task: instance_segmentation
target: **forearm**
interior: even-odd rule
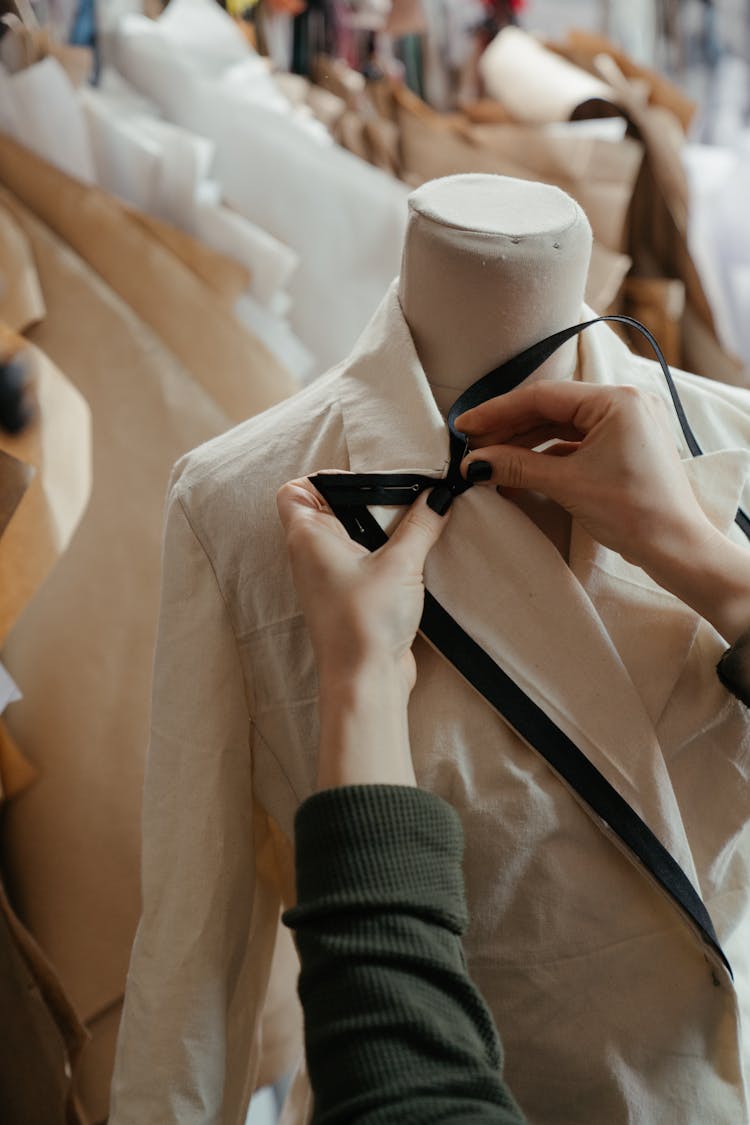
[[[317,788],[322,789],[345,785],[378,783],[416,786],[410,751],[407,714],[409,690],[402,671],[386,658],[372,657],[355,668],[329,667],[320,670],[320,734]]]
[[[431,1121],[518,1125],[522,1118],[501,1079],[499,1046],[489,1012],[467,975],[459,936],[466,923],[462,867],[462,833],[456,813],[437,797],[411,788],[378,785],[341,788],[312,796],[299,810],[296,825],[298,904],[284,919],[295,928],[302,966],[299,989],[304,1008],[309,1072],[314,1092],[316,1125],[358,1122],[381,1125],[398,1122]]]
[[[741,634],[750,628],[750,550],[745,546],[737,544],[712,527],[679,551],[665,552],[644,561],[644,568],[654,580],[710,622],[729,644],[733,644]]]

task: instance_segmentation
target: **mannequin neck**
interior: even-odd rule
[[[591,230],[582,209],[558,188],[499,176],[478,174],[454,176],[429,182],[409,196],[410,212],[403,254],[399,297],[416,349],[439,408],[445,416],[459,394],[484,374],[542,338],[579,321],[591,248]],[[572,340],[537,370],[531,378],[570,378],[576,369],[576,343]]]

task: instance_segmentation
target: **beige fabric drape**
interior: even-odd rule
[[[0,324],[0,360],[16,357],[24,363],[35,413],[23,433],[11,436],[0,431],[0,642],[69,543],[90,495],[90,414],[84,400],[48,358],[13,333],[39,320],[45,309],[27,241],[7,213],[0,211],[0,314],[11,327]],[[87,1036],[52,966],[14,912],[6,894],[0,868],[0,1104],[6,1125],[76,1125],[83,1120],[73,1096],[72,1074]],[[21,793],[39,776],[0,718],[0,805]]]
[[[45,309],[37,272],[25,237],[15,221],[6,213],[0,211],[0,319],[12,332],[21,333],[44,316]]]
[[[20,434],[10,435],[0,430],[0,647],[8,632],[69,543],[90,497],[90,413],[84,400],[46,356],[0,322],[0,359],[23,363],[28,383],[26,397],[33,405],[33,418]],[[43,313],[44,306],[25,240],[8,215],[0,212],[1,253],[2,275],[11,301],[0,303],[0,313],[10,311],[16,326],[34,323]],[[18,747],[0,716],[0,801],[17,795],[36,778],[37,772]]]
[[[16,907],[55,968],[93,1039],[81,1061],[80,1090],[92,1122],[106,1117],[114,1044],[129,952],[139,906],[140,803],[148,723],[151,666],[158,611],[162,508],[170,467],[180,454],[282,398],[296,387],[293,380],[259,342],[234,321],[229,308],[232,270],[225,271],[220,294],[186,264],[185,255],[209,261],[203,249],[182,236],[179,258],[161,236],[100,191],[82,187],[5,140],[0,140],[0,180],[14,188],[0,191],[0,214],[16,223],[30,249],[47,312],[27,336],[71,377],[93,415],[93,490],[89,508],[67,552],[10,633],[2,657],[25,697],[7,711],[9,730],[41,776],[7,808],[4,858]],[[287,1053],[268,1060],[269,1073],[281,1073],[292,1048],[281,1034]],[[282,996],[293,997],[295,981],[287,976]]]
[[[273,404],[296,389],[295,381],[261,342],[247,332],[233,316],[224,298],[218,295],[161,240],[153,237],[154,220],[133,221],[128,209],[101,190],[77,182],[6,137],[0,136],[0,184],[4,185],[86,262],[161,340],[183,367],[231,417],[239,419],[252,412]],[[218,258],[212,252],[204,251],[201,260]],[[174,235],[184,246],[187,236]]]
[[[40,349],[23,347],[22,353],[34,391],[36,417],[32,425],[15,437],[0,432],[0,450],[34,470],[28,490],[0,540],[0,644],[69,544],[77,527],[91,489],[90,444],[90,415],[86,401]]]

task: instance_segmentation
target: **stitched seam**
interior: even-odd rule
[[[301,804],[302,798],[297,791],[291,780],[285,768],[274,749],[264,736],[255,719],[251,718],[250,722],[255,734],[277,766],[287,784],[290,791],[297,802]],[[271,815],[269,811],[265,810],[267,815]]]
[[[237,642],[240,647],[245,646],[254,638],[271,630],[278,630],[279,635],[287,634],[296,629],[306,628],[304,617],[301,610],[296,613],[256,626],[237,636]],[[288,628],[282,629],[282,625]]]

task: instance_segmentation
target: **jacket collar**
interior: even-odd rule
[[[428,588],[475,640],[574,741],[655,832],[692,880],[696,880],[693,861],[655,728],[658,715],[680,673],[698,624],[696,615],[659,589],[638,569],[595,544],[578,527],[574,530],[569,567],[543,534],[518,508],[489,489],[473,488],[453,504],[449,526],[428,560],[425,577]],[[339,395],[352,471],[361,472],[408,470],[443,475],[448,463],[448,431],[423,372],[393,284],[340,376]],[[596,325],[581,339],[579,376],[586,382],[653,383],[652,367],[633,356],[606,325]],[[694,461],[688,468],[699,496],[722,530],[730,525],[745,476],[737,471],[737,454],[720,453]]]

